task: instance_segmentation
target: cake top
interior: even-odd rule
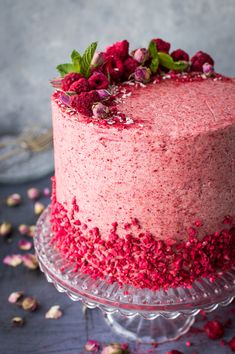
[[[209,54],[199,51],[191,57],[182,49],[175,50],[170,53],[171,44],[161,39],[157,38],[151,40],[147,48],[140,48],[130,51],[128,41],[124,40],[107,47],[105,52],[96,52],[97,43],[92,43],[81,56],[75,49],[71,55],[71,63],[58,65],[57,69],[62,76],[51,81],[53,87],[57,88],[54,98],[70,115],[78,114],[89,121],[93,121],[106,126],[114,125],[120,127],[127,127],[133,124],[144,122],[153,124],[159,115],[158,125],[164,127],[169,120],[167,116],[171,115],[171,121],[181,118],[187,107],[196,112],[196,107],[198,100],[200,104],[200,90],[211,97],[210,88],[204,81],[213,81],[213,89],[222,93],[223,89],[214,82],[227,80],[223,76],[215,73],[213,60]],[[192,82],[190,93],[184,88],[180,95],[180,83]],[[211,100],[204,97],[205,109],[210,110],[212,119],[214,115],[210,106]],[[185,124],[184,120],[176,122],[175,127],[182,128]],[[164,111],[164,106],[168,101],[167,107]],[[174,96],[175,90],[179,92]]]

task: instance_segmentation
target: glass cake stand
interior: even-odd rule
[[[60,292],[64,292],[74,301],[82,301],[88,308],[92,308],[98,307],[104,312],[106,321],[112,328],[115,332],[132,340],[136,340],[147,343],[155,342],[160,343],[176,339],[187,332],[192,324],[194,323],[194,319],[201,309],[210,312],[216,309],[219,305],[225,306],[232,302],[235,295],[235,268],[222,274],[213,282],[203,278],[194,282],[191,288],[184,288],[180,287],[175,289],[171,288],[166,291],[162,290],[158,291],[151,291],[147,289],[138,289],[128,285],[121,287],[116,283],[110,284],[99,279],[94,280],[88,275],[73,271],[73,266],[66,264],[59,252],[50,245],[51,234],[50,227],[50,207],[48,207],[38,220],[34,242],[41,270],[45,273],[47,280],[55,285],[56,289]]]

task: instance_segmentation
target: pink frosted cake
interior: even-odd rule
[[[142,288],[156,289],[181,286],[190,286],[198,277],[207,277],[213,281],[218,273],[233,267],[235,260],[235,80],[215,73],[213,69],[213,60],[207,53],[197,52],[190,60],[187,53],[182,50],[177,50],[169,54],[170,44],[160,39],[153,39],[147,49],[141,48],[129,53],[129,43],[125,41],[115,43],[104,52],[95,53],[96,43],[92,44],[82,56],[74,50],[72,54],[72,63],[58,66],[62,78],[51,81],[56,90],[52,97],[52,106],[55,158],[55,173],[51,212],[51,220],[54,246],[60,251],[66,262],[74,263],[74,268],[94,277]]]

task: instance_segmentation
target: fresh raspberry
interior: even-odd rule
[[[130,78],[129,77],[135,70],[139,64],[138,61],[131,57],[130,57],[126,59],[123,64],[124,70],[124,78],[126,79]]]
[[[72,72],[68,74],[63,77],[61,85],[62,90],[67,91],[69,91],[69,89],[72,83],[80,79],[81,77],[82,79],[82,75],[78,73],[76,73]]]
[[[203,64],[207,63],[212,65],[212,66],[214,65],[214,61],[210,55],[201,51],[198,51],[191,59],[191,71],[202,72],[203,70]]]
[[[74,108],[79,112],[87,116],[92,116],[92,105],[100,100],[99,95],[96,91],[90,91],[88,92],[83,92],[78,95],[75,95],[71,96],[70,103],[70,105]]]
[[[94,72],[90,77],[88,80],[89,84],[92,89],[105,89],[109,86],[109,82],[107,76],[100,72]]]
[[[86,92],[90,90],[90,86],[87,79],[83,78],[80,78],[80,79],[76,81],[69,87],[69,91],[73,91],[79,94],[79,93],[84,92]]]
[[[160,52],[169,53],[170,48],[171,44],[170,43],[163,40],[159,38],[155,38],[157,39],[152,39],[152,41],[156,43],[157,49]]]
[[[166,352],[166,354],[184,354],[180,351],[176,350],[173,350]]]
[[[235,352],[235,335],[228,343],[229,346],[232,351]]]
[[[171,53],[171,57],[175,60],[173,61],[181,61],[181,60],[185,61],[189,61],[189,57],[188,52],[187,54],[184,50],[180,49],[178,49],[174,51]]]
[[[106,75],[112,77],[110,78],[114,80],[115,81],[121,80],[120,79],[123,74],[123,70],[124,70],[122,61],[121,60],[121,59],[116,56],[110,56],[106,58],[106,62],[104,66],[104,71]]]
[[[222,337],[223,337],[224,333],[224,328],[222,324],[218,321],[214,320],[215,321],[209,321],[205,324],[204,329],[206,333],[210,339],[218,339]]]
[[[117,42],[110,46],[106,48],[106,52],[105,52],[107,56],[115,56],[123,60],[126,58],[127,58],[129,49],[129,42],[126,40],[121,41]]]

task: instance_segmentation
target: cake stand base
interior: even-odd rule
[[[235,294],[235,267],[219,275],[213,283],[209,279],[201,278],[194,282],[190,288],[177,287],[176,289],[172,288],[165,290],[153,291],[146,289],[138,289],[128,285],[124,285],[121,287],[116,283],[110,284],[103,280],[99,279],[94,279],[87,275],[79,271],[74,272],[74,266],[65,262],[60,253],[51,244],[50,206],[44,212],[38,221],[34,240],[35,248],[41,270],[45,273],[47,280],[55,285],[56,289],[60,292],[65,292],[74,301],[82,301],[85,306],[92,309],[98,307],[105,313],[105,320],[116,333],[129,339],[145,343],[151,343],[155,342],[160,343],[177,339],[188,331],[193,322],[196,315],[202,310],[209,312],[213,311],[219,306],[226,306],[233,301]]]
[[[152,342],[162,343],[178,339],[178,338],[187,333],[191,326],[194,322],[194,317],[190,316],[180,315],[174,319],[167,319],[163,317],[158,317],[152,320],[148,320],[141,317],[137,315],[129,318],[119,314],[118,312],[113,314],[106,314],[105,319],[114,332],[131,340],[139,341],[143,343],[154,343]]]

